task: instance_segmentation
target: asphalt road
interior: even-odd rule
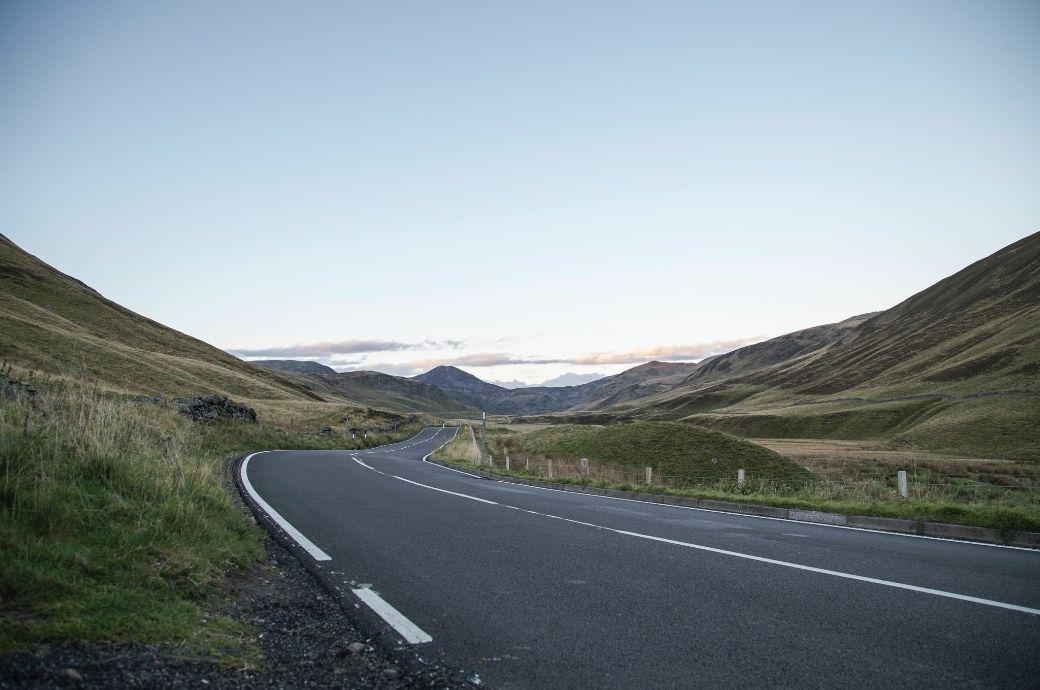
[[[408,441],[367,451],[277,451],[251,455],[243,469],[251,488],[308,551],[300,551],[322,577],[345,591],[367,589],[356,604],[397,638],[418,643],[424,656],[473,671],[490,687],[589,687],[796,686],[800,687],[983,686],[1040,687],[1040,552],[760,518],[550,490],[475,478],[421,460],[451,437],[455,429],[430,428]],[[374,618],[371,593],[397,611]]]

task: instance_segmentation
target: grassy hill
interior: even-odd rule
[[[724,433],[673,422],[635,422],[605,426],[585,425],[557,425],[534,431],[507,436],[496,440],[499,458],[507,453],[514,457],[543,456],[566,458],[585,458],[636,468],[653,467],[655,472],[674,478],[734,478],[738,468],[744,468],[752,475],[762,478],[785,480],[808,478],[808,473],[789,459],[771,450]]]
[[[0,316],[5,334],[0,341],[0,358],[26,368],[55,373],[78,373],[127,392],[182,394],[205,391],[255,399],[317,400],[321,399],[272,372],[256,367],[201,341],[174,330],[131,311],[107,299],[88,286],[40,261],[0,234]]]
[[[617,417],[676,419],[749,437],[826,438],[878,438],[947,452],[1030,461],[1040,460],[1040,259],[1040,236],[1038,232],[977,262],[886,311],[780,337],[715,358],[678,385],[660,393],[604,408]]]
[[[221,393],[255,407],[263,421],[291,429],[319,428],[325,425],[382,426],[386,416],[341,395],[312,390],[272,370],[252,365],[204,342],[135,313],[107,299],[82,282],[55,269],[0,235],[0,360],[14,367],[17,375],[33,372],[90,383],[116,393],[176,396],[198,393]]]

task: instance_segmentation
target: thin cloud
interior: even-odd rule
[[[699,360],[709,356],[724,353],[758,341],[754,338],[707,342],[673,346],[661,345],[621,352],[607,352],[591,353],[570,357],[524,357],[498,352],[469,354],[457,357],[417,360],[398,365],[401,369],[420,372],[439,366],[482,367],[491,367],[513,365],[540,365],[559,364],[582,365],[638,364],[653,360],[678,362]]]
[[[262,348],[253,348],[231,349],[227,351],[237,356],[258,358],[333,357],[338,355],[432,349],[449,349],[456,350],[463,346],[464,341],[449,340],[441,341],[428,340],[416,343],[411,343],[389,340],[345,340],[336,342],[321,342]]]
[[[662,345],[622,352],[592,353],[564,360],[566,363],[587,365],[606,364],[634,364],[653,360],[664,361],[692,361],[702,359],[706,357],[731,351],[757,341],[759,339],[738,339],[733,340],[672,346]]]

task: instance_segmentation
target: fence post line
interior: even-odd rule
[[[741,468],[742,469],[738,469],[738,473],[737,480],[738,486],[744,486],[746,481],[746,476],[745,469]]]
[[[897,473],[897,483],[899,496],[904,498],[908,497],[907,471],[903,470],[899,470]]]

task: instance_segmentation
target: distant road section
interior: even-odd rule
[[[455,428],[428,428],[411,440],[366,451],[282,451],[254,454],[242,467],[243,478],[265,512],[277,514],[268,524],[301,544],[300,554],[322,578],[355,599],[395,640],[422,646],[422,656],[475,672],[492,687],[833,686],[883,687],[973,685],[1035,687],[1040,675],[1040,552],[760,518],[543,489],[478,478],[422,461],[424,457],[451,438]]]

